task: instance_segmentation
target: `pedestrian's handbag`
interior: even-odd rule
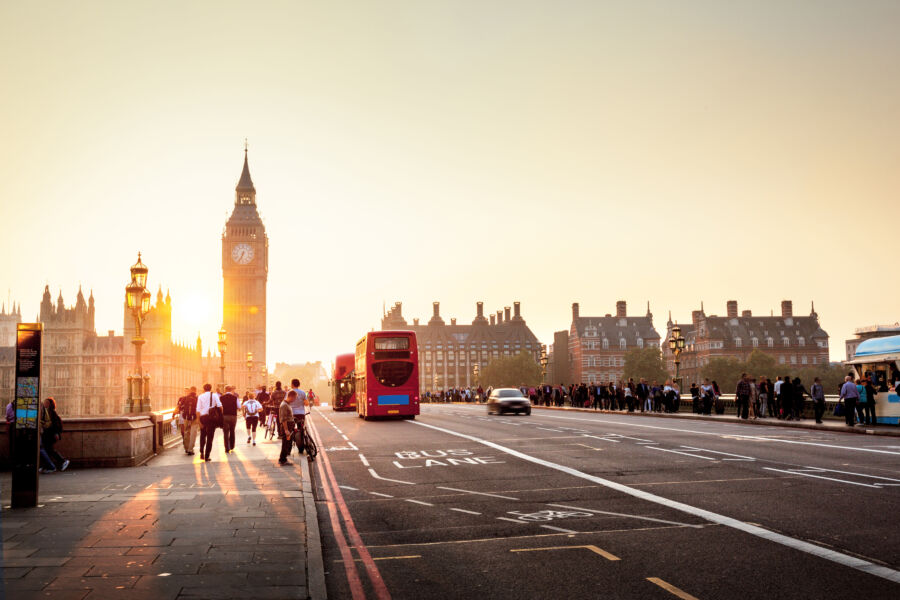
[[[839,402],[839,403],[835,405],[833,412],[834,416],[836,417],[840,417],[844,416],[845,412],[845,406],[843,402]]]
[[[213,394],[210,390],[210,406],[208,414],[208,418],[211,422],[214,427],[218,428],[222,428],[224,424],[223,411],[221,406],[212,406],[212,400]]]

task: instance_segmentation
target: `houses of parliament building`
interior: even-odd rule
[[[53,302],[49,288],[45,286],[37,320],[43,324],[41,396],[53,396],[63,416],[110,416],[123,414],[126,395],[126,378],[134,369],[134,321],[123,300],[123,333],[117,336],[113,330],[99,335],[95,328],[95,300],[92,293],[86,298],[79,288],[74,306],[66,306],[62,293]],[[249,374],[259,376],[265,365],[266,321],[266,286],[268,259],[268,239],[256,206],[256,191],[250,177],[246,147],[243,168],[236,190],[234,208],[222,234],[223,304],[223,325],[227,332],[226,381],[243,388],[260,382]],[[182,344],[172,340],[172,297],[158,288],[154,303],[142,324],[142,335],[146,341],[142,350],[142,370],[150,376],[150,397],[153,410],[172,408],[186,386],[200,386],[205,382],[219,383],[219,360],[209,349],[204,353],[199,336],[195,344]],[[15,324],[22,321],[21,307],[11,308],[8,314],[5,305],[0,316],[0,400],[5,406],[14,396],[15,344]]]

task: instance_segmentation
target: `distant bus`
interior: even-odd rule
[[[417,346],[415,333],[411,331],[378,331],[368,333],[357,343],[355,357],[355,388],[357,413],[362,418],[393,416],[411,419],[419,414],[419,375]]]
[[[336,356],[331,382],[333,399],[332,407],[334,411],[343,411],[356,410],[356,399],[354,391],[355,384],[354,377],[354,370],[355,356],[352,352]]]
[[[852,368],[857,378],[864,376],[868,376],[876,390],[875,403],[876,418],[879,424],[900,424],[900,368],[900,335],[881,338],[873,338],[860,343],[856,350],[854,359],[845,363]]]

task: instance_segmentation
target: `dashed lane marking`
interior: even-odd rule
[[[406,502],[414,503],[427,506],[434,506],[434,504],[414,499],[405,499]]]
[[[647,580],[676,596],[684,600],[698,600],[696,597],[668,583],[661,579],[654,577],[649,577]]]
[[[667,449],[659,447],[651,446],[647,446],[649,449],[661,451],[683,455],[701,459],[706,460],[715,461],[715,458],[690,453],[671,449]]]
[[[466,510],[467,509],[454,508],[450,508],[450,510],[463,513],[475,515],[481,515],[482,513],[474,511]]]
[[[409,485],[415,485],[415,483],[411,482],[382,477],[382,476],[378,475],[374,469],[370,467],[368,470],[372,477],[376,479],[398,483]]]
[[[540,547],[538,548],[511,549],[510,552],[521,552],[544,551],[558,550],[579,549],[587,549],[605,558],[610,561],[618,561],[622,559],[594,545],[574,545],[572,546]]]
[[[467,490],[441,486],[435,486],[439,489],[466,493],[470,494],[487,496],[492,497],[503,499],[512,500],[520,500],[517,498],[489,493]]]
[[[339,485],[340,488],[353,491],[358,491],[358,488],[353,487],[345,485]]]
[[[564,533],[572,534],[576,534],[579,532],[572,530],[566,529],[548,525],[541,525],[540,527],[547,529],[553,530]]]
[[[668,524],[678,526],[702,529],[705,526],[701,524],[691,524],[661,519],[639,515],[620,513],[590,509],[560,504],[547,504],[550,506],[598,514],[628,518]]]
[[[361,452],[359,455],[359,456],[364,466],[369,467],[370,465],[366,458],[365,457]]]
[[[392,498],[395,497],[391,495],[378,492],[370,491],[369,494],[381,497],[388,498]]]
[[[512,522],[520,524],[524,524],[526,522],[517,519],[513,519],[504,517],[496,517],[496,519],[501,520]]]
[[[779,472],[788,474],[825,480],[864,487],[879,489],[882,489],[880,485],[857,482],[819,475],[801,470],[791,470],[779,469],[768,467],[763,467],[764,470]]]
[[[590,481],[619,492],[701,518],[710,522],[729,527],[760,538],[845,566],[898,583],[900,583],[900,571],[804,541],[781,534],[717,513],[660,496],[606,479],[585,473],[576,469],[535,457],[513,449],[470,435],[417,421],[408,421],[409,424],[420,426],[479,443],[523,460]]]

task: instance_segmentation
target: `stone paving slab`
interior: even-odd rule
[[[272,441],[226,455],[217,447],[209,464],[173,450],[150,461],[148,466],[122,469],[69,470],[64,473],[41,476],[38,508],[9,510],[9,473],[0,474],[0,528],[3,538],[3,597],[18,600],[34,598],[151,598],[155,600],[187,598],[309,598],[307,554],[307,523],[316,519],[311,487],[303,482],[310,470],[296,458],[292,468],[278,467],[275,461],[281,443]],[[324,584],[314,596],[324,598]],[[320,545],[316,523],[314,544]],[[316,568],[322,572],[320,551]]]

